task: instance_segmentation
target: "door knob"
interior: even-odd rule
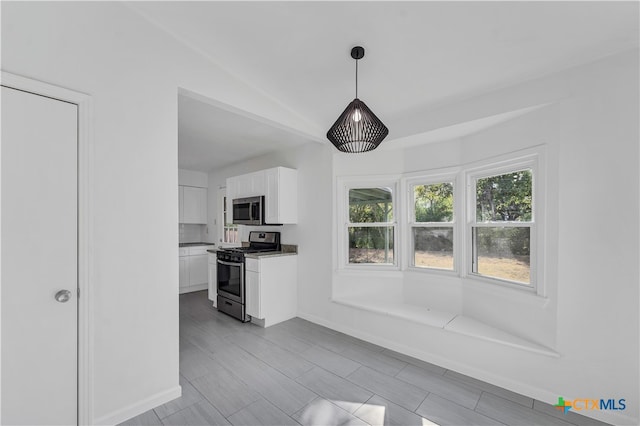
[[[68,290],[59,290],[55,295],[56,302],[57,301],[61,303],[64,303],[70,300],[71,296],[71,292]]]

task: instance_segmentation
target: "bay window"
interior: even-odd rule
[[[337,230],[337,269],[356,271],[389,270],[410,270],[414,273],[456,276],[474,283],[489,283],[532,292],[542,296],[546,293],[543,278],[544,197],[542,191],[545,176],[538,170],[544,170],[543,146],[474,163],[428,172],[415,172],[402,176],[337,177],[337,217],[340,224]]]

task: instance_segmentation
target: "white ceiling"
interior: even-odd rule
[[[348,56],[352,46],[365,46],[365,56],[359,63],[359,96],[390,129],[389,140],[410,137],[416,130],[403,129],[400,123],[429,109],[564,69],[638,46],[638,2],[354,2],[140,2],[127,4],[243,81],[275,99],[322,129],[328,129],[354,96],[355,61]],[[270,132],[271,125],[263,123],[238,125],[234,118],[213,105],[180,97],[180,162],[185,168],[209,169],[291,143],[298,143],[299,138],[282,138],[281,129]],[[210,147],[226,146],[218,161]],[[321,133],[308,136],[307,141],[325,138]],[[196,161],[196,157],[206,157],[212,166]],[[246,132],[234,133],[237,128],[246,128]],[[247,148],[240,150],[232,141]]]
[[[179,167],[188,170],[208,171],[287,147],[291,147],[313,141],[308,136],[283,127],[247,113],[232,110],[227,106],[222,107],[215,102],[181,89],[178,95],[178,145]]]

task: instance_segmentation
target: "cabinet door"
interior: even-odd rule
[[[246,313],[251,316],[260,319],[264,319],[261,312],[260,283],[260,277],[259,273],[251,271],[246,271],[245,274],[246,283],[245,281],[246,295],[245,305],[246,307]]]
[[[184,209],[183,218],[183,223],[202,224],[207,224],[207,188],[188,187],[184,186],[183,189]]]
[[[188,257],[179,257],[179,286],[181,289],[189,286],[189,276]]]
[[[189,286],[204,284],[208,284],[208,255],[197,255],[187,257],[189,264]]]
[[[266,177],[265,212],[265,223],[275,224],[280,223],[279,210],[279,173],[278,168],[274,168],[265,171]]]
[[[278,206],[279,222],[277,223],[289,224],[297,223],[298,217],[298,197],[297,170],[279,167],[278,170]]]
[[[183,186],[179,186],[178,199],[179,197],[179,223],[183,223],[184,221],[184,188]]]
[[[213,307],[217,307],[217,263],[208,262],[208,296],[209,300],[213,302]]]
[[[265,195],[266,188],[265,187],[265,170],[261,171],[255,172],[250,175],[251,176],[252,196],[261,196]]]
[[[241,198],[248,197],[256,195],[253,191],[253,183],[251,174],[247,174],[245,175],[241,175],[236,177],[236,198]]]

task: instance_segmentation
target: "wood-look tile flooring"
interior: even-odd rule
[[[251,324],[244,324],[214,310],[204,291],[180,295],[180,381],[183,396],[127,421],[122,425],[319,425],[534,425],[605,425],[574,413],[563,414],[552,406],[469,377],[354,338],[298,318],[264,329]]]

